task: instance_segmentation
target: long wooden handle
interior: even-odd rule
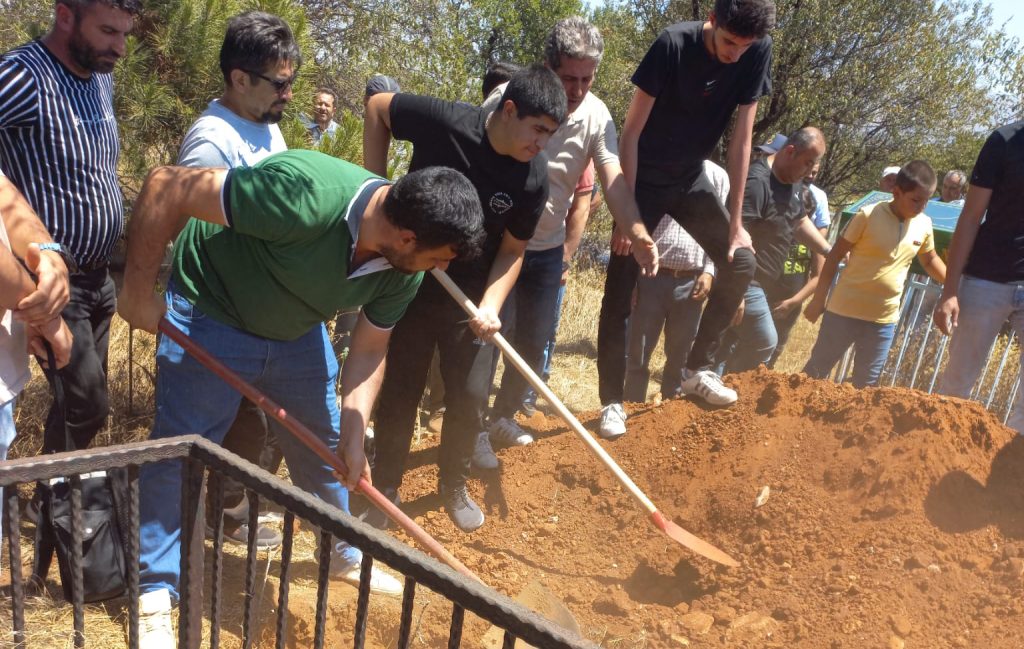
[[[727,566],[735,567],[740,564],[725,552],[694,535],[664,516],[651,501],[596,441],[593,437],[499,333],[494,335],[492,339],[512,365],[523,375],[533,388],[549,402],[563,419],[648,513],[650,519],[655,526],[676,542],[703,556]],[[476,317],[478,309],[444,271],[435,268],[431,271],[434,276],[470,316]]]
[[[163,317],[157,329],[178,344],[209,370],[233,387],[284,426],[300,441],[340,475],[347,475],[347,468],[340,458],[325,445],[311,430],[256,388],[240,377]],[[482,583],[479,577],[450,553],[437,541],[405,514],[389,499],[371,485],[364,476],[358,481],[358,490],[410,535],[421,547],[455,570]]]
[[[492,339],[508,361],[520,372],[533,388],[551,404],[562,418],[638,502],[652,515],[657,511],[655,505],[631,479],[567,408],[505,339],[497,332]],[[478,311],[476,306],[443,270],[434,268],[431,273],[470,316],[476,317]]]

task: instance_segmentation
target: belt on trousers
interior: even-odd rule
[[[669,276],[677,279],[695,277],[701,274],[703,270],[695,269],[679,270],[663,267],[659,267],[657,274],[660,276]]]
[[[79,263],[76,275],[83,275],[105,268],[109,265],[109,260],[98,260],[81,264]]]

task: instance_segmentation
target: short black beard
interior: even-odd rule
[[[260,116],[259,121],[260,123],[271,124],[276,124],[280,122],[283,118],[283,112],[281,113],[275,114],[269,111],[267,111]]]
[[[99,60],[99,56],[110,56],[118,59],[116,52],[112,51],[99,52],[87,43],[76,26],[69,41],[69,53],[76,64],[83,69],[97,73],[108,74],[113,71],[115,64]]]
[[[281,106],[281,111],[276,114],[270,110],[269,110],[260,115],[259,120],[260,123],[271,124],[276,124],[283,120],[284,114],[284,106]]]

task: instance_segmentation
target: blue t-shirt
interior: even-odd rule
[[[188,131],[181,146],[177,164],[181,166],[226,168],[249,167],[272,154],[287,150],[287,146],[279,127],[275,124],[258,123],[240,117],[215,99]]]

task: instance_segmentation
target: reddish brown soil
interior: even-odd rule
[[[500,451],[502,469],[471,481],[472,493],[486,508],[488,523],[474,534],[461,534],[438,508],[434,447],[415,451],[402,491],[405,510],[488,583],[511,596],[537,578],[569,606],[586,638],[605,647],[929,647],[1020,648],[1024,642],[1024,442],[976,404],[899,389],[857,389],[759,370],[727,379],[741,393],[741,402],[726,410],[708,410],[685,400],[632,408],[628,435],[604,446],[669,518],[740,560],[740,568],[723,568],[675,544],[653,527],[639,507],[561,421],[540,416],[524,423],[538,435],[537,444]],[[315,573],[306,551],[292,578],[287,646],[310,647],[315,609]],[[451,606],[423,589],[417,593],[413,647],[447,647]],[[332,584],[327,621],[327,646],[350,646],[356,590]],[[399,601],[373,597],[366,646],[394,647],[397,632]],[[262,646],[273,646],[273,585],[261,595]],[[225,630],[232,636],[241,630],[241,598],[225,599]],[[462,647],[477,647],[488,624],[468,615]],[[753,504],[765,485],[771,493],[761,508]]]
[[[471,491],[486,507],[488,523],[474,534],[460,534],[438,508],[433,449],[418,453],[401,491],[406,510],[488,583],[512,596],[535,577],[566,602],[590,640],[609,646],[894,647],[1021,647],[1024,615],[1024,443],[978,405],[901,389],[857,389],[759,370],[727,380],[741,393],[741,401],[729,410],[708,410],[686,400],[632,409],[627,436],[604,446],[663,512],[685,528],[726,551],[742,563],[738,569],[723,568],[674,544],[650,524],[642,511],[563,423],[538,416],[526,423],[540,437],[535,445],[501,451],[502,470],[471,483]],[[447,608],[441,604],[435,621],[423,619],[417,637],[423,646],[445,646],[448,631]],[[468,627],[463,646],[474,646],[487,626],[477,620]],[[767,503],[755,509],[754,500],[765,485],[771,488]]]

